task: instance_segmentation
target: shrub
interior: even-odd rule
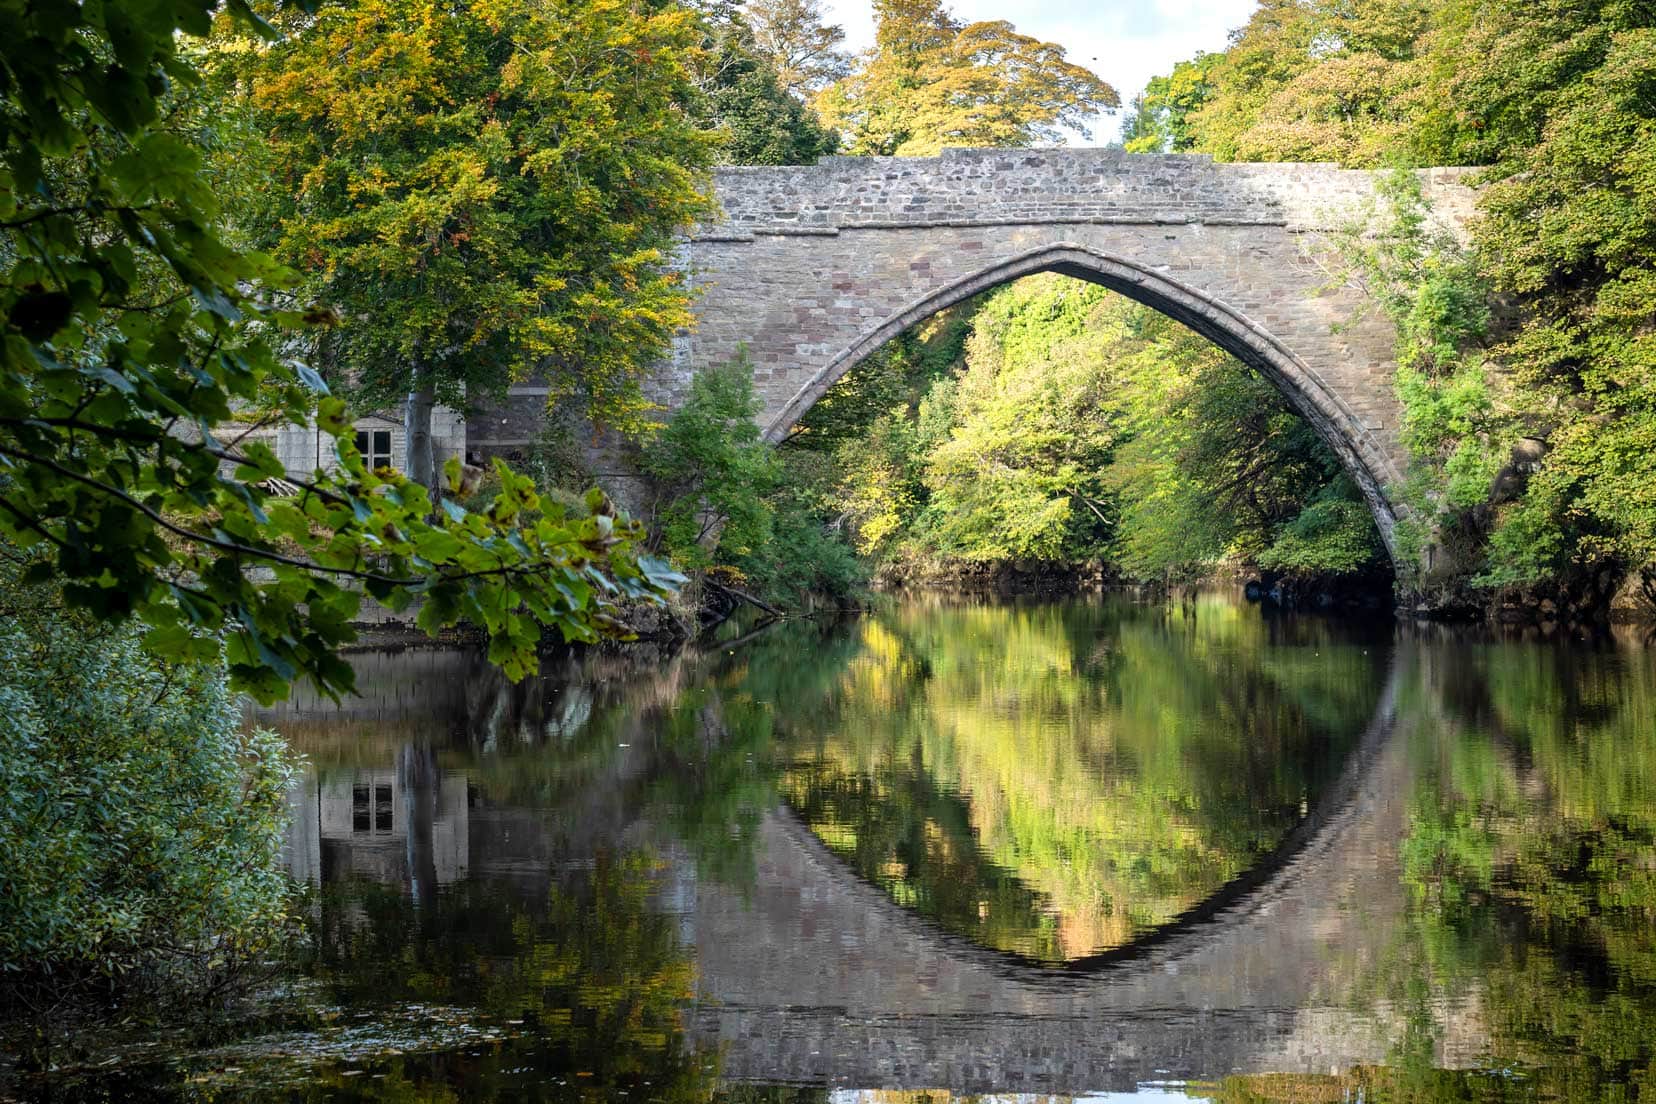
[[[56,586],[24,584],[15,559],[0,560],[0,835],[0,1002],[40,1012],[67,1000],[121,999],[139,995],[199,999],[224,992],[282,939],[292,921],[290,883],[281,862],[293,765],[280,739],[271,732],[244,730],[222,664],[168,664],[146,654],[134,627],[105,625],[64,606]]]
[[[693,570],[726,569],[769,601],[785,606],[799,606],[810,592],[844,601],[858,590],[864,575],[849,544],[828,529],[809,464],[796,454],[791,465],[762,437],[754,419],[762,407],[752,387],[752,364],[744,349],[733,362],[705,369],[696,375],[686,402],[659,431],[643,452],[643,470],[652,478],[657,500],[652,512],[656,545],[670,553],[677,563]]]
[[[686,401],[642,452],[642,469],[654,482],[658,495],[652,518],[658,541],[681,565],[701,569],[712,563],[710,541],[741,555],[768,542],[772,515],[765,498],[776,488],[779,472],[773,448],[763,440],[754,419],[761,408],[752,386],[752,365],[744,348],[734,361],[704,369],[696,375]]]

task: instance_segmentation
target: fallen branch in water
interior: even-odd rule
[[[744,592],[717,582],[709,578],[704,577],[702,583],[729,598],[745,602],[775,617],[783,616],[782,611],[755,597]]]

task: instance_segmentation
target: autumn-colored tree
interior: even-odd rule
[[[758,49],[775,66],[781,86],[792,95],[806,98],[849,73],[852,61],[841,47],[846,34],[840,25],[825,24],[820,0],[747,0],[743,7]]]
[[[324,361],[361,406],[373,409],[407,395],[411,474],[430,482],[429,414],[434,401],[458,407],[534,372],[548,376],[552,402],[578,402],[593,419],[630,429],[645,407],[639,382],[676,327],[688,323],[687,297],[668,259],[676,236],[709,210],[702,173],[713,157],[716,138],[698,126],[687,107],[695,93],[689,61],[699,45],[697,18],[685,7],[614,0],[469,0],[359,0],[281,17],[284,40],[254,54],[247,70],[251,96],[264,121],[277,180],[264,224],[277,253],[304,274],[309,288],[350,319],[321,342]]]
[[[733,0],[702,5],[703,42],[691,63],[699,95],[695,105],[696,116],[719,135],[719,160],[732,164],[810,164],[837,148],[837,136],[823,127],[812,110],[786,88],[777,63],[758,42],[753,28]]]
[[[1120,105],[1115,90],[1092,72],[1066,60],[1063,47],[1017,33],[1010,22],[1000,21],[962,24],[936,0],[875,0],[876,42],[850,75],[825,89],[814,101],[825,122],[841,133],[847,153],[927,157],[946,147],[1013,147],[1060,140],[1066,127],[1086,136],[1088,119]]]
[[[4,7],[0,65],[11,77],[0,92],[0,538],[0,552],[24,560],[26,584],[56,583],[68,605],[108,621],[143,620],[145,651],[165,659],[228,660],[233,687],[273,699],[301,676],[334,693],[351,689],[352,670],[335,652],[348,640],[364,593],[399,608],[421,597],[421,623],[432,630],[465,617],[491,634],[491,655],[518,676],[532,664],[543,627],[588,640],[615,624],[603,609],[611,595],[659,595],[672,578],[633,552],[638,531],[594,495],[589,512],[544,502],[523,477],[503,472],[501,496],[486,510],[468,512],[391,471],[369,471],[353,445],[344,403],[290,348],[329,312],[275,309],[291,291],[289,273],[227,231],[224,203],[254,192],[213,169],[214,154],[242,135],[203,93],[199,51],[221,6],[261,30],[247,4],[178,0],[159,4]],[[330,471],[290,472],[267,445],[241,436],[249,418],[314,424],[329,444]],[[366,127],[398,102],[395,87],[339,104],[347,127]],[[271,479],[298,484],[296,496],[273,492]],[[387,170],[375,185],[386,193],[400,187]]]
[[[1319,0],[1266,0],[1222,53],[1179,64],[1171,75],[1153,80],[1145,96],[1182,122],[1185,146],[1228,160],[1333,160],[1352,165],[1373,165],[1393,160],[1407,148],[1413,119],[1429,106],[1421,94],[1424,69],[1419,62],[1431,24],[1428,7],[1413,0],[1360,0],[1356,4]],[[1190,77],[1200,76],[1199,94],[1191,101]]]

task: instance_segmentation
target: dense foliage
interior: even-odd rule
[[[773,452],[762,439],[755,420],[761,408],[752,386],[752,366],[745,354],[729,364],[713,366],[698,373],[682,406],[656,435],[643,455],[643,469],[650,477],[659,502],[651,511],[657,540],[674,550],[680,560],[698,567],[706,566],[714,540],[727,551],[744,554],[763,544],[769,536],[770,514],[763,501],[779,481]]]
[[[222,633],[233,683],[270,699],[302,675],[333,691],[349,689],[350,670],[336,655],[365,592],[396,607],[422,598],[421,624],[433,629],[464,617],[491,633],[494,657],[520,672],[530,662],[543,627],[588,640],[607,628],[602,608],[611,594],[660,595],[673,580],[665,568],[633,557],[638,531],[595,495],[590,510],[571,512],[540,500],[524,480],[504,473],[501,498],[485,512],[461,511],[398,472],[368,471],[352,443],[345,405],[310,367],[277,354],[272,340],[333,315],[272,308],[287,276],[268,256],[236,247],[206,162],[215,133],[208,100],[186,96],[202,84],[193,51],[217,4],[180,0],[130,11],[123,6],[35,7],[7,16],[0,158],[0,308],[6,319],[0,374],[0,536],[51,555],[33,568],[31,578],[61,577],[69,602],[106,620],[143,619],[150,652],[177,659],[218,657]],[[248,424],[312,423],[336,445],[337,465],[298,480],[298,495],[279,497],[269,481],[291,476],[267,445],[239,437]]]
[[[656,546],[690,568],[714,569],[728,581],[754,585],[767,599],[794,605],[812,592],[842,599],[854,591],[862,575],[848,547],[827,532],[808,488],[789,478],[774,448],[762,439],[755,421],[761,407],[752,386],[752,366],[744,352],[737,360],[698,372],[686,400],[642,451],[642,469],[651,477],[655,498],[649,510]]]
[[[851,60],[841,48],[846,34],[841,26],[825,24],[821,0],[746,0],[743,10],[752,28],[756,45],[775,68],[778,82],[786,91],[803,100],[849,73]]]
[[[1465,244],[1425,232],[1416,201],[1401,185],[1387,198],[1397,217],[1390,233],[1364,251],[1363,266],[1399,325],[1402,349],[1398,386],[1418,467],[1415,503],[1446,534],[1461,568],[1495,587],[1595,578],[1656,565],[1656,378],[1649,327],[1656,228],[1650,153],[1656,121],[1656,12],[1646,3],[1597,2],[1512,5],[1486,0],[1373,0],[1355,5],[1314,0],[1267,0],[1223,53],[1186,61],[1148,88],[1128,129],[1133,148],[1205,151],[1226,159],[1336,160],[1352,166],[1482,164],[1482,215]]]
[[[0,800],[0,1009],[14,1001],[39,1014],[74,995],[112,997],[147,991],[204,998],[279,947],[290,927],[288,881],[279,863],[284,840],[291,764],[285,745],[273,732],[245,729],[217,656],[177,664],[147,655],[136,629],[100,623],[83,611],[66,609],[55,587],[20,583],[23,564],[8,556],[0,569]]]
[[[699,98],[695,105],[697,116],[719,136],[719,159],[730,164],[810,164],[837,149],[838,137],[823,127],[780,70],[781,65],[792,65],[793,80],[802,80],[797,67],[811,62],[785,50],[771,34],[762,40],[741,11],[721,1],[704,15],[704,39],[694,67]],[[762,26],[774,32],[773,24]]]
[[[856,627],[857,649],[821,702],[791,710],[778,787],[787,801],[829,848],[893,898],[979,943],[1059,962],[1119,946],[1181,913],[1269,853],[1293,821],[1300,800],[1318,796],[1379,695],[1381,670],[1376,656],[1327,638],[1317,642],[1320,662],[1301,665],[1259,647],[1267,626],[1244,608],[1208,601],[1165,620],[1124,618],[1108,605],[905,607],[868,618]]]
[[[1041,276],[1006,287],[901,340],[842,379],[802,421],[784,451],[797,478],[819,488],[825,514],[841,518],[857,551],[876,562],[917,560],[1111,562],[1139,579],[1191,575],[1228,560],[1247,562],[1293,575],[1344,574],[1369,568],[1383,555],[1367,508],[1331,453],[1272,385],[1181,325],[1096,286],[1057,276]],[[831,457],[828,465],[800,463],[801,454]]]
[[[325,333],[319,351],[334,378],[349,381],[355,399],[370,408],[412,392],[457,408],[536,372],[546,375],[553,401],[581,402],[595,419],[635,425],[643,403],[638,381],[677,327],[688,323],[687,301],[667,260],[676,235],[709,210],[699,171],[712,159],[712,137],[684,108],[695,92],[690,60],[701,44],[695,14],[677,5],[645,6],[611,0],[525,4],[479,0],[456,7],[424,0],[356,0],[282,18],[283,41],[231,55],[248,58],[247,79],[272,168],[271,210],[264,216],[276,254],[307,277],[307,291],[345,312],[351,323]]]

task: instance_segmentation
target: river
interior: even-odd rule
[[[420,649],[355,656],[363,696],[339,707],[302,697],[256,718],[283,733],[310,765],[292,797],[291,869],[311,890],[306,954],[273,987],[291,1009],[250,1036],[128,1052],[114,1067],[57,1081],[39,1098],[242,1101],[945,1101],[979,1097],[1239,1101],[1631,1099],[1656,1092],[1656,651],[1620,630],[1595,639],[1529,640],[1464,629],[1287,615],[1215,593],[1163,605],[1114,596],[1045,602],[918,599],[837,623],[789,623],[674,656],[608,655],[550,661],[540,676],[513,687],[465,650]]]

